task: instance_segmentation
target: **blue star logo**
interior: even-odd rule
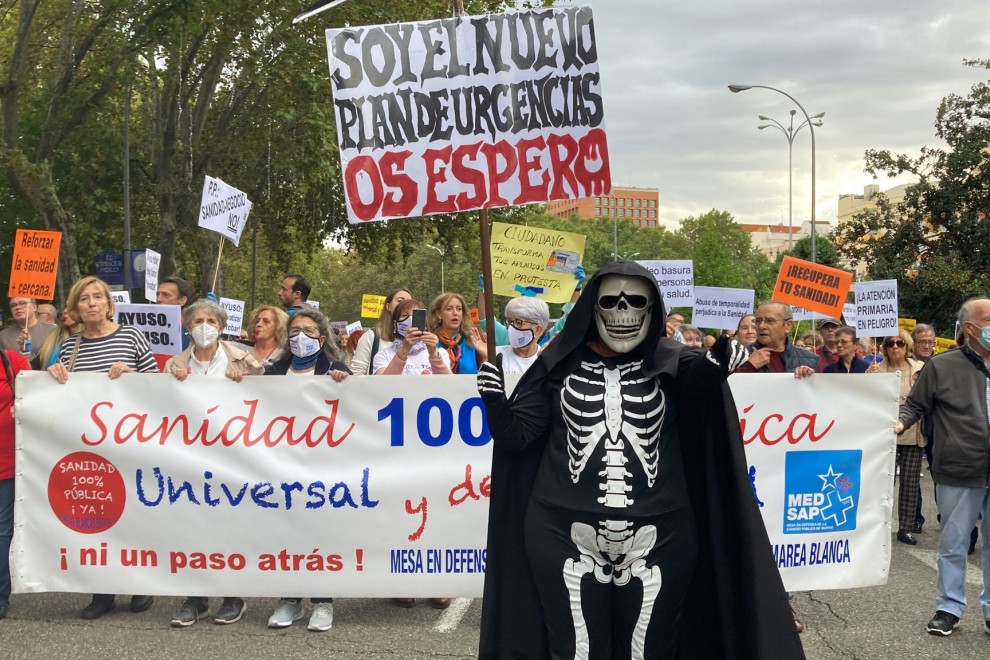
[[[822,491],[826,490],[830,487],[834,490],[838,490],[836,480],[844,474],[842,473],[835,473],[831,464],[830,463],[827,474],[817,476],[822,479],[823,483]]]

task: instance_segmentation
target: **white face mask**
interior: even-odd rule
[[[396,334],[401,337],[405,337],[407,333],[412,327],[412,318],[411,313],[407,318],[401,321],[396,321]]]
[[[203,323],[194,327],[190,331],[190,335],[197,346],[201,348],[208,348],[218,341],[219,334],[219,330],[213,326]]]
[[[532,343],[535,337],[534,330],[531,329],[521,330],[509,325],[507,328],[509,345],[514,348],[523,348]]]
[[[289,338],[289,345],[290,351],[295,357],[304,358],[310,357],[319,351],[321,347],[319,340],[309,337],[302,333]]]

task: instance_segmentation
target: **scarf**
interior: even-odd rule
[[[306,358],[301,358],[292,354],[290,366],[295,371],[304,371],[314,367],[322,351],[322,349],[311,356]]]
[[[464,338],[463,334],[459,330],[452,336],[445,326],[440,326],[438,333],[438,338],[441,345],[447,352],[450,358],[450,366],[452,373],[457,374],[459,371],[459,361],[461,354],[461,342]]]

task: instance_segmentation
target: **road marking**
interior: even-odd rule
[[[907,549],[908,553],[937,572],[938,570],[937,559],[937,555],[930,551],[915,549]],[[975,586],[982,586],[981,570],[967,561],[966,582]]]
[[[458,626],[462,618],[469,608],[473,599],[467,598],[454,598],[447,609],[445,609],[437,622],[433,627],[433,632],[444,633],[453,632]]]

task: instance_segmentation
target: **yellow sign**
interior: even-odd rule
[[[385,303],[386,296],[370,294],[363,294],[362,298],[361,315],[362,318],[379,318]]]
[[[492,279],[493,293],[505,296],[534,295],[550,303],[564,303],[570,300],[577,284],[573,273],[582,262],[586,237],[575,233],[495,222],[492,226],[491,239]]]
[[[914,329],[917,323],[915,319],[902,318],[898,318],[898,325],[899,329],[904,330],[909,333],[913,332]]]
[[[950,339],[941,338],[940,336],[935,339],[935,344],[934,351],[936,354],[941,353],[957,346],[956,342]]]

